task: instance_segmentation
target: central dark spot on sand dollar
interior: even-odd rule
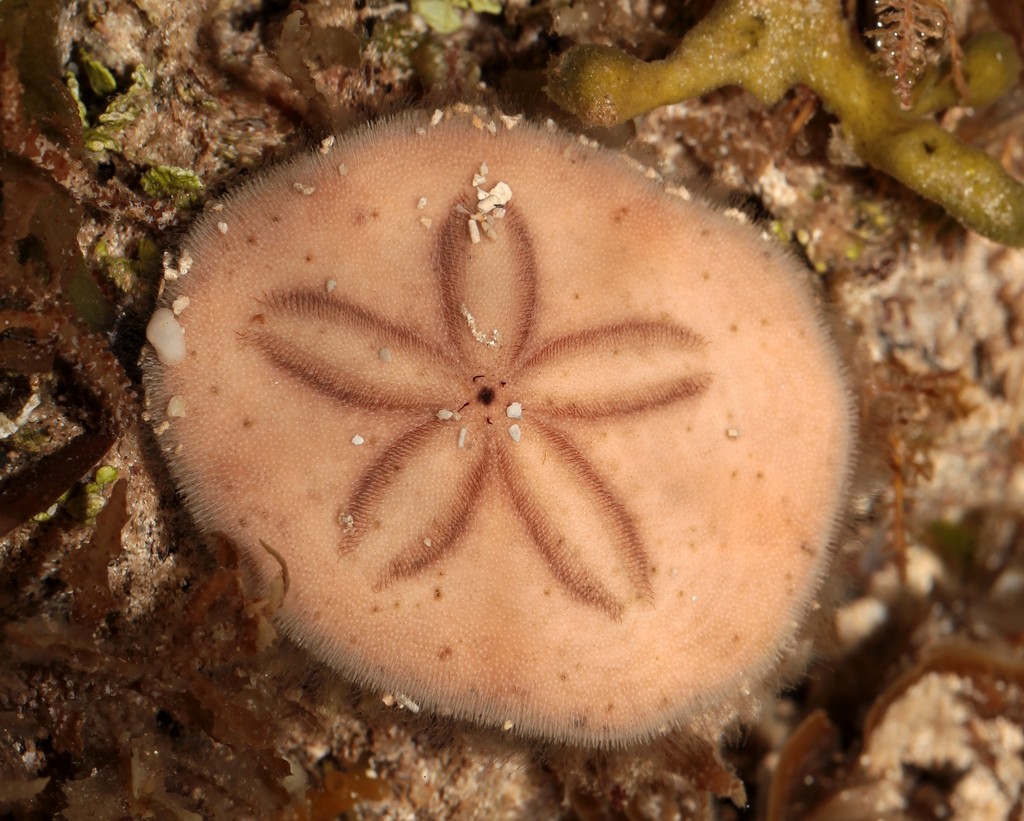
[[[484,385],[478,392],[477,397],[477,401],[486,406],[489,406],[494,401],[495,395],[494,389]]]

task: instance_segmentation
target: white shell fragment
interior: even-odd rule
[[[174,418],[182,418],[186,416],[186,409],[184,396],[179,394],[171,397],[168,403],[166,411],[166,416]]]
[[[498,206],[506,205],[512,199],[512,192],[510,186],[504,182],[498,182],[478,203],[478,210],[484,213],[488,213]]]
[[[160,362],[165,365],[176,365],[184,361],[186,350],[183,330],[171,309],[161,308],[155,311],[146,327],[146,338],[153,347]]]

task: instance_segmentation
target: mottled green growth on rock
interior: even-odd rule
[[[194,199],[195,194],[203,189],[203,184],[193,171],[179,167],[162,165],[150,168],[142,176],[140,183],[144,191],[151,197],[161,199],[173,199],[175,203],[180,206],[186,205]]]
[[[92,481],[85,482],[68,490],[50,507],[32,517],[32,521],[39,523],[51,520],[62,507],[75,519],[86,524],[91,524],[106,504],[104,488],[116,481],[119,475],[118,469],[110,465],[102,465],[97,468]]]
[[[83,127],[88,127],[88,120],[87,111],[85,106],[81,99],[81,90],[76,76],[71,72],[65,73],[65,82],[73,100],[79,117],[80,122]]]
[[[93,255],[98,267],[109,281],[113,283],[122,293],[135,293],[141,281],[143,287],[159,275],[161,264],[161,253],[159,247],[148,238],[140,238],[135,256],[119,256],[111,253],[106,242],[101,239],[96,244]]]
[[[420,15],[431,29],[441,34],[449,34],[459,30],[462,24],[462,18],[458,10],[472,9],[475,13],[502,14],[501,4],[495,0],[412,0],[411,8],[413,12]]]
[[[79,56],[89,85],[94,94],[101,97],[110,96],[116,89],[116,81],[109,69],[96,59],[86,49],[80,49]]]
[[[122,147],[116,136],[138,116],[146,105],[151,103],[152,79],[144,66],[138,65],[132,74],[132,83],[127,90],[111,99],[105,111],[98,116],[96,126],[86,129],[84,136],[84,144],[87,149],[98,152],[103,150],[119,153]]]
[[[852,37],[838,1],[808,4],[777,0],[721,0],[686,36],[668,59],[646,63],[610,46],[587,45],[570,48],[549,70],[547,92],[557,103],[589,123],[606,126],[622,122],[656,107],[699,96],[722,86],[739,85],[769,105],[775,103],[791,88],[800,84],[810,87],[839,119],[854,149],[863,160],[895,177],[925,197],[937,201],[966,226],[1005,245],[1024,246],[1024,189],[992,157],[962,143],[924,116],[958,101],[948,75],[923,82],[914,106],[905,112],[892,93],[890,80],[879,74],[863,44]],[[981,106],[996,100],[1016,82],[1021,64],[1011,39],[996,33],[975,38],[967,47],[964,66],[972,105]]]
[[[31,517],[31,521],[37,523],[42,523],[50,521],[67,501],[72,493],[71,488],[58,498],[58,500],[45,510],[38,513]]]

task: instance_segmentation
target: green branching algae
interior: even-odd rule
[[[81,483],[67,490],[53,505],[32,517],[32,521],[39,523],[51,520],[62,507],[75,519],[86,524],[93,524],[98,513],[103,509],[107,500],[103,489],[117,481],[119,474],[117,469],[109,465],[101,465],[96,469],[93,481]]]
[[[98,115],[96,125],[85,129],[84,144],[87,149],[94,152],[109,151],[113,153],[121,153],[122,147],[118,135],[138,117],[144,107],[152,104],[152,78],[144,66],[139,64],[131,75],[131,84],[127,90],[110,98],[105,110]],[[90,84],[94,83],[92,74],[87,74]],[[72,94],[77,94],[77,87],[72,89]]]
[[[203,189],[203,183],[193,171],[175,166],[160,165],[149,168],[142,176],[140,182],[142,188],[150,197],[172,199],[179,208],[190,204]]]
[[[594,45],[575,46],[554,62],[549,71],[547,91],[554,101],[589,124],[608,126],[619,123],[657,107],[695,97],[727,85],[739,85],[767,104],[775,104],[791,88],[802,83],[814,91],[829,112],[838,117],[853,148],[864,161],[891,175],[924,196],[941,204],[966,226],[1005,245],[1024,246],[1024,189],[992,157],[959,141],[928,117],[936,111],[959,101],[948,72],[933,72],[921,82],[910,110],[903,110],[893,93],[890,80],[879,73],[864,45],[851,34],[838,0],[799,4],[786,0],[720,0],[708,15],[684,37],[675,52],[666,59],[646,63],[614,47]],[[981,107],[1001,97],[1016,81],[1022,65],[1011,38],[994,33],[977,37],[966,46],[964,66],[972,106]]]
[[[112,72],[84,48],[79,50],[79,56],[90,87],[94,94],[100,97],[106,97],[116,92],[117,84]]]

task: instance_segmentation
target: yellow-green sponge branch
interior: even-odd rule
[[[721,0],[686,36],[668,59],[646,63],[616,48],[593,45],[576,46],[557,59],[549,71],[547,92],[558,104],[590,124],[609,125],[621,122],[657,107],[695,97],[722,86],[738,84],[769,105],[777,102],[790,88],[802,83],[814,91],[828,110],[837,116],[860,157],[927,197],[938,202],[966,226],[1007,245],[1024,246],[1024,189],[992,157],[955,139],[925,116],[957,101],[949,78],[926,77],[912,111],[902,110],[889,80],[877,71],[862,43],[851,35],[838,0],[802,3],[785,0]],[[994,33],[977,37],[967,46],[964,65],[972,105],[986,105],[999,98],[1016,82],[1022,64],[1010,38]]]

